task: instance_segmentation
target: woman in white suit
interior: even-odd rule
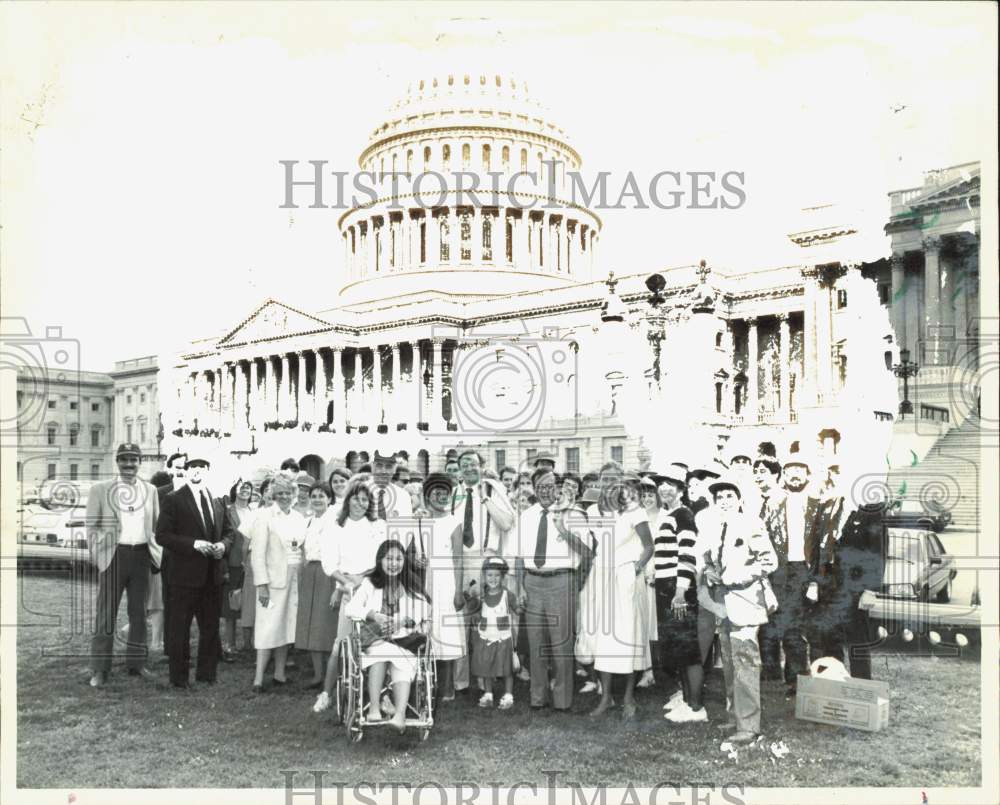
[[[265,511],[254,524],[253,545],[251,560],[257,595],[254,642],[257,651],[256,668],[253,688],[255,692],[262,692],[264,671],[274,650],[275,654],[274,684],[281,685],[286,684],[285,669],[288,648],[295,640],[298,600],[298,586],[307,520],[291,508],[297,494],[296,482],[280,474],[272,483],[273,497],[276,505]]]

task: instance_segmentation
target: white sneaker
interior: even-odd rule
[[[677,706],[679,702],[683,702],[683,694],[680,689],[673,694],[671,696],[664,705],[663,709],[668,711]]]
[[[684,708],[676,708],[668,713],[665,717],[668,720],[675,723],[700,722],[707,722],[707,713],[704,707],[694,711],[686,702]]]
[[[498,709],[503,710],[507,710],[513,708],[514,702],[513,695],[509,693],[505,693],[499,700]]]
[[[636,688],[645,688],[652,687],[655,683],[655,678],[652,670],[646,670],[640,679],[636,684]]]
[[[478,705],[481,708],[488,708],[493,706],[494,700],[492,692],[485,692],[479,700]]]
[[[682,699],[673,705],[670,710],[666,711],[664,714],[664,718],[671,721],[677,721],[680,716],[690,709],[687,703]]]
[[[594,692],[598,690],[598,683],[593,681],[587,681],[579,691],[582,694]]]
[[[314,713],[320,713],[325,711],[331,707],[331,699],[329,695],[326,691],[322,691],[318,696],[312,708]]]

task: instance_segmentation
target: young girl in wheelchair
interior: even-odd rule
[[[391,721],[398,731],[404,732],[410,689],[418,668],[415,651],[426,638],[431,616],[431,603],[400,542],[386,539],[377,550],[374,569],[368,574],[348,604],[346,614],[353,619],[361,622],[361,668],[368,671],[368,721],[381,721],[385,719],[380,703],[382,689],[387,671],[391,679],[395,712]]]

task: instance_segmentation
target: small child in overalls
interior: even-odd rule
[[[481,596],[469,603],[476,608],[472,629],[470,671],[472,675],[479,678],[479,686],[484,692],[479,701],[480,708],[492,707],[494,701],[493,688],[497,677],[503,677],[505,690],[499,702],[498,709],[507,710],[513,707],[513,681],[517,663],[514,651],[517,619],[516,600],[512,592],[506,589],[505,582],[509,569],[505,560],[497,556],[490,556],[483,562],[483,586]]]

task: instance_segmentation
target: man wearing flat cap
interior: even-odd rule
[[[214,499],[205,487],[204,474],[210,465],[205,458],[191,457],[186,463],[187,484],[164,498],[156,530],[156,539],[170,555],[169,619],[166,625],[171,685],[185,689],[189,683],[189,658],[186,649],[189,643],[192,619],[197,619],[199,635],[196,679],[210,684],[215,682],[221,646],[219,635],[222,584],[225,573],[224,557],[233,541],[232,526],[221,501]]]
[[[110,672],[117,614],[123,593],[127,595],[129,633],[126,652],[128,672],[133,677],[147,674],[143,666],[146,655],[146,601],[151,567],[159,567],[162,551],[154,533],[159,511],[159,501],[156,488],[137,476],[142,453],[136,444],[126,443],[118,446],[115,458],[119,474],[116,478],[95,484],[89,493],[87,505],[87,534],[90,557],[99,572],[98,592],[94,635],[91,646],[92,688],[104,685]]]
[[[396,518],[409,518],[413,517],[412,502],[410,494],[392,482],[397,466],[397,457],[396,453],[386,454],[380,454],[376,449],[372,462],[372,479],[371,492],[375,505],[376,518],[383,521],[387,521]]]

